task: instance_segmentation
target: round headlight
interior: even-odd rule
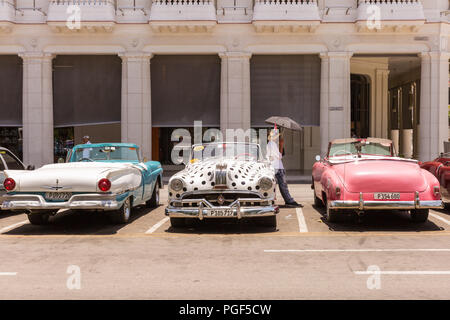
[[[260,179],[258,183],[261,189],[266,191],[272,188],[273,184],[271,179],[267,177],[264,177]]]
[[[170,183],[170,188],[175,191],[179,191],[182,190],[183,186],[184,185],[182,180],[178,178],[174,178]]]

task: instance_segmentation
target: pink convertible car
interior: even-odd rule
[[[418,222],[427,222],[429,209],[438,209],[443,207],[441,198],[439,181],[429,172],[420,168],[416,160],[407,159],[396,157],[391,140],[368,138],[366,139],[340,139],[332,141],[329,145],[327,156],[314,164],[312,174],[312,184],[316,206],[326,206],[326,217],[329,222],[337,221],[349,209],[360,213],[367,210],[410,210],[412,220]]]

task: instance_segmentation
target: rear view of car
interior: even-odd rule
[[[365,139],[341,139],[331,142],[327,156],[313,166],[313,186],[316,206],[326,205],[326,217],[328,221],[337,221],[345,212],[352,211],[363,212],[369,210],[410,210],[412,221],[423,222],[427,221],[429,210],[442,208],[442,204],[439,183],[435,177],[425,170],[420,168],[417,161],[396,157],[390,140],[382,139],[369,138]]]

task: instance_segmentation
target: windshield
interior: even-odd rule
[[[2,150],[0,153],[4,160],[6,164],[6,168],[10,170],[23,170],[24,168],[22,164],[12,155],[8,152]],[[0,161],[1,163],[1,158]],[[2,166],[3,168],[3,163]]]
[[[348,155],[357,155],[359,151],[359,153],[363,155],[371,155],[388,156],[392,156],[391,145],[378,143],[374,142],[364,141],[354,141],[356,142],[346,143],[332,144],[329,151],[329,157],[343,156]]]
[[[223,158],[230,159],[236,159],[250,161],[259,161],[261,158],[259,147],[257,144],[239,143],[213,143],[215,144],[195,145],[192,147],[191,158],[191,163],[193,163],[200,160],[204,160],[212,158],[217,159]]]
[[[93,147],[87,147],[80,147],[75,150],[70,162],[89,161],[116,160],[129,161],[139,161],[137,150],[137,148],[131,147],[115,146]]]

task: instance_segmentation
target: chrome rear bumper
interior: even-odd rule
[[[279,207],[274,205],[256,206],[241,206],[241,202],[252,202],[257,203],[271,201],[270,199],[238,199],[228,206],[214,206],[205,199],[196,199],[194,200],[191,199],[187,200],[178,200],[172,202],[178,203],[180,206],[169,205],[165,210],[165,215],[171,217],[178,217],[197,218],[201,220],[205,218],[235,218],[239,219],[244,218],[269,216],[273,216],[279,213]],[[224,210],[231,211],[232,215],[219,216],[210,214],[211,210]],[[196,203],[198,207],[183,207],[185,203],[189,204]]]
[[[116,195],[94,194],[87,194],[73,195],[68,201],[60,202],[47,202],[42,195],[25,195],[6,195],[2,197],[3,201],[1,208],[3,210],[48,210],[71,209],[81,209],[92,210],[96,209],[107,210],[118,210],[122,204],[116,200]]]
[[[413,201],[364,201],[362,193],[360,193],[359,201],[355,201],[337,200],[330,202],[330,209],[338,210],[339,209],[366,210],[401,210],[424,209],[440,209],[444,208],[442,200],[432,200],[422,201],[419,199],[419,195],[416,191],[415,200]]]

